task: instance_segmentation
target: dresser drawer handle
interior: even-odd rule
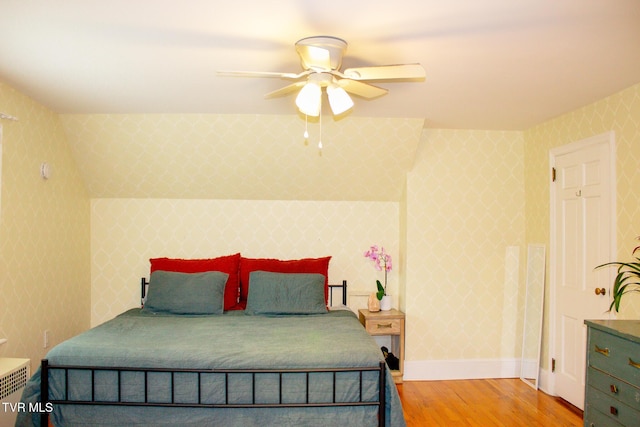
[[[601,348],[596,345],[595,346],[595,350],[596,352],[608,357],[609,355],[609,349],[607,348]]]
[[[630,357],[629,360],[629,365],[635,368],[640,369],[640,363],[633,361]]]
[[[618,389],[616,385],[612,384],[611,383],[610,388],[611,393],[617,394],[618,393]]]
[[[619,415],[618,414],[618,409],[616,407],[612,406],[610,406],[610,413],[615,416]]]
[[[379,329],[388,328],[392,328],[392,323],[387,323],[389,324],[377,324],[377,328]]]

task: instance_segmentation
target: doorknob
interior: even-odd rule
[[[596,288],[595,290],[595,294],[598,295],[603,295],[603,297],[606,293],[606,289],[604,288]]]

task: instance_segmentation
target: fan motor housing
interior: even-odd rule
[[[302,65],[304,69],[324,69],[328,71],[333,70],[339,70],[342,64],[342,59],[348,46],[347,42],[339,38],[331,36],[312,36],[300,40],[295,43],[296,49],[300,57]],[[327,60],[330,66],[327,70]],[[329,58],[326,57],[327,51]]]

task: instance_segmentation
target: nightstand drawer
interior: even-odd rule
[[[595,409],[605,415],[611,420],[613,420],[626,426],[637,426],[640,419],[640,412],[633,409],[617,400],[598,390],[589,386],[587,392],[587,402]]]
[[[637,344],[627,340],[604,332],[599,330],[593,329],[591,333],[588,359],[591,366],[608,373],[629,383],[636,384],[640,383],[640,357]]]
[[[592,367],[588,367],[588,373],[589,383],[588,385],[623,403],[636,410],[640,411],[640,389],[629,384],[622,380],[611,376]]]
[[[401,331],[401,319],[379,319],[374,320],[366,320],[366,331],[371,335],[399,335]]]
[[[359,309],[358,316],[360,322],[370,336],[386,336],[390,337],[390,344],[389,351],[395,355],[399,360],[399,369],[391,371],[395,383],[402,383],[403,379],[404,365],[404,335],[405,315],[402,311],[395,309],[384,311],[372,312],[366,309]]]

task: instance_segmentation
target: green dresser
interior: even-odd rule
[[[589,320],[585,321],[588,328],[586,386],[584,420],[584,427],[625,426],[640,426],[640,320]]]

